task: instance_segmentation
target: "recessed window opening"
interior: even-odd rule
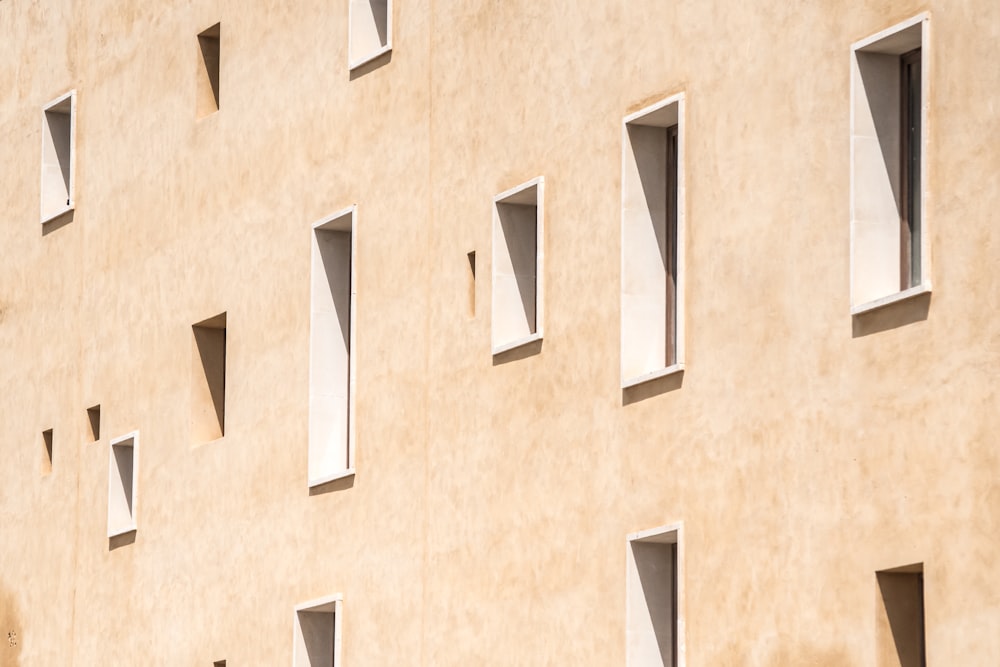
[[[468,278],[468,313],[469,317],[475,317],[476,299],[476,251],[467,252],[467,258],[469,267]]]
[[[43,111],[42,136],[41,211],[41,221],[45,223],[61,216],[73,209],[74,161],[75,127],[75,92],[70,92],[47,105]]]
[[[625,119],[623,137],[622,220],[621,369],[623,386],[629,386],[683,367],[683,103],[683,96],[674,96]]]
[[[681,635],[682,627],[680,608],[679,525],[638,533],[629,537],[627,556],[627,608],[626,612],[627,638],[627,667],[676,667],[683,664]]]
[[[109,450],[108,507],[108,538],[136,530],[136,520],[137,457],[139,436],[138,432],[133,432],[124,436],[111,440]]]
[[[96,405],[87,409],[88,422],[90,429],[91,440],[96,441],[100,439],[101,405]]]
[[[925,78],[929,22],[926,15],[921,15],[855,44],[852,57],[851,150],[851,234],[852,252],[851,293],[852,311],[858,313],[910,295],[930,291],[929,249],[923,210],[924,193],[922,159],[926,137]]]
[[[48,474],[52,471],[53,453],[53,429],[49,429],[42,432],[43,455],[42,464],[42,474]]]
[[[198,35],[200,61],[198,81],[197,114],[200,119],[220,109],[220,52],[221,24],[217,23]]]
[[[193,325],[194,341],[192,403],[192,430],[193,438],[196,443],[204,443],[223,437],[225,432],[225,418],[227,319],[226,312]]]
[[[335,667],[340,664],[342,601],[340,594],[302,604],[296,607],[294,622],[293,666],[298,667]]]
[[[310,487],[353,473],[354,430],[353,425],[355,373],[352,353],[355,339],[354,221],[356,209],[352,207],[314,224],[312,231],[310,357],[310,406],[308,476]]]
[[[493,211],[492,326],[492,347],[494,355],[542,338],[543,220],[542,216],[544,179],[539,177],[494,197]]]
[[[349,11],[349,67],[352,69],[372,60],[391,50],[391,37],[392,0],[350,0]]]
[[[218,660],[213,662],[213,667],[226,667],[226,660]]]
[[[919,563],[912,565],[876,572],[880,605],[877,636],[878,646],[878,667],[926,667],[923,579],[923,566]]]

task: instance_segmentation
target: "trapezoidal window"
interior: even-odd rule
[[[336,667],[340,664],[342,609],[342,596],[338,594],[298,605],[295,609],[293,643],[293,667]]]
[[[922,563],[877,572],[879,611],[877,627],[877,667],[926,667],[924,614],[923,571]]]
[[[194,347],[192,365],[192,388],[191,411],[192,438],[195,443],[205,443],[224,437],[225,431],[227,316],[223,313],[193,325]]]
[[[41,222],[46,223],[69,213],[74,207],[75,155],[75,91],[71,91],[51,102],[43,108],[42,128],[41,211]]]
[[[109,450],[108,499],[108,538],[136,530],[136,500],[139,433],[136,431],[110,441]]]
[[[217,23],[199,34],[198,39],[199,44],[197,100],[197,117],[201,118],[220,110],[220,78],[221,38],[221,24]]]
[[[677,667],[684,664],[683,629],[680,577],[680,525],[673,525],[629,535],[627,554],[626,651],[628,667]]]
[[[683,285],[684,241],[684,96],[676,95],[626,117],[623,124],[622,190],[621,365],[621,386],[627,387],[683,369],[684,333]]]
[[[926,70],[929,21],[926,15],[921,15],[852,45],[851,66],[851,297],[852,313],[858,313],[930,290],[929,243],[923,214],[925,192],[922,162],[926,144]]]
[[[351,207],[313,225],[312,234],[310,333],[310,373],[308,479],[310,488],[353,473],[354,426],[353,422],[355,374],[353,355],[355,310],[354,235],[355,207]]]
[[[390,51],[392,47],[392,0],[349,0],[349,68],[353,69],[370,61]]]
[[[544,178],[538,177],[496,196],[493,205],[492,256],[492,351],[495,355],[542,338],[543,288],[543,200]]]

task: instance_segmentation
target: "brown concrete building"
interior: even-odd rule
[[[530,666],[991,666],[1000,664],[1000,396],[1000,285],[995,211],[1000,207],[1000,3],[988,0],[629,1],[189,0],[0,0],[0,461],[0,665]]]

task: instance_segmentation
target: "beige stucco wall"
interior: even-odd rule
[[[294,604],[343,592],[343,662],[348,665],[624,665],[626,534],[683,521],[686,665],[873,665],[879,639],[876,570],[924,562],[927,662],[938,666],[1000,663],[1000,458],[995,381],[1000,354],[994,214],[997,208],[1000,6],[991,1],[620,2],[394,2],[392,54],[351,77],[347,68],[347,2],[0,0],[0,388],[0,664],[273,665],[290,662]],[[922,11],[931,15],[927,228],[933,251],[933,295],[852,319],[849,313],[849,56],[851,43]],[[621,121],[625,115],[681,90],[686,94],[686,371],[622,393],[619,374]],[[307,488],[310,223],[357,203],[357,475],[311,494]],[[538,175],[545,178],[545,337],[541,344],[497,360],[490,355],[490,229],[492,196]],[[39,226],[40,108],[69,89],[77,89],[76,210],[67,224]],[[190,424],[192,323],[227,312],[227,399],[225,438],[194,447]],[[107,442],[136,428],[140,431],[138,530],[131,544],[106,538]],[[198,32],[221,20],[221,111],[196,122]],[[466,252],[477,251],[476,316],[468,317]],[[54,429],[53,471],[41,475],[41,432]],[[101,440],[89,442],[86,407],[102,407]]]

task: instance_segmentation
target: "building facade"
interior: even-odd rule
[[[1000,413],[995,407],[1000,344],[994,212],[999,206],[1000,4],[984,0],[735,2],[497,1],[0,0],[0,222],[3,234],[0,280],[0,665],[360,665],[895,666],[1000,665]]]

